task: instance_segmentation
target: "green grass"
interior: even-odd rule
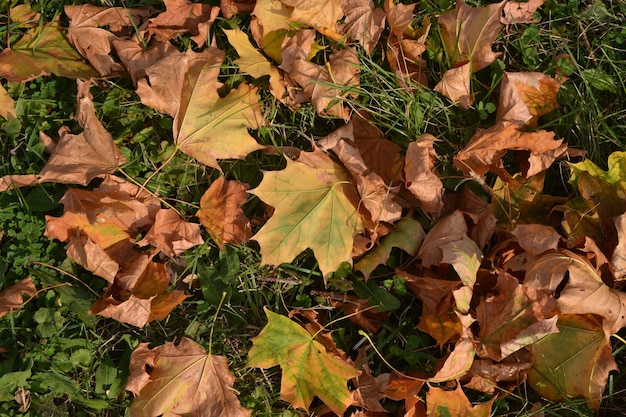
[[[261,266],[256,244],[219,250],[212,242],[190,250],[180,260],[179,278],[195,273],[203,286],[162,322],[153,322],[140,329],[86,313],[93,301],[103,292],[106,282],[86,272],[66,257],[62,243],[45,238],[45,215],[58,216],[63,212],[58,201],[68,187],[56,183],[0,193],[0,290],[30,274],[41,292],[20,310],[0,319],[0,356],[0,416],[125,416],[132,399],[123,389],[127,377],[130,354],[139,343],[148,341],[153,346],[186,336],[211,349],[212,353],[227,356],[242,406],[252,409],[252,416],[300,416],[279,399],[280,371],[246,368],[246,355],[252,339],[266,323],[263,307],[284,312],[292,308],[317,308],[329,322],[344,315],[329,309],[321,291],[350,289],[359,278],[351,270],[336,274],[325,289],[311,253],[305,253],[289,264],[274,268]],[[494,49],[503,52],[499,60],[473,77],[476,108],[464,111],[430,89],[418,86],[413,94],[400,86],[379,52],[370,58],[362,54],[360,97],[347,103],[356,111],[368,110],[383,134],[403,148],[425,132],[438,137],[436,165],[448,190],[463,182],[451,159],[478,129],[493,125],[496,91],[504,71],[556,73],[555,57],[567,53],[572,59],[565,67],[570,79],[559,91],[559,109],[541,118],[539,128],[553,130],[573,147],[587,150],[591,159],[604,168],[610,152],[626,149],[626,4],[617,0],[592,2],[547,0],[541,11],[541,23],[509,26],[499,37]],[[123,173],[141,184],[159,169],[147,185],[188,218],[193,220],[203,192],[218,174],[179,153],[164,167],[160,167],[172,153],[172,119],[142,105],[128,79],[101,80],[93,90],[97,113],[128,160]],[[20,84],[3,82],[16,102],[18,119],[8,122],[0,119],[0,175],[38,173],[47,160],[37,134],[41,130],[53,136],[63,124],[78,132],[74,119],[75,81],[51,76]],[[392,313],[373,341],[382,355],[401,371],[428,366],[442,354],[425,334],[414,328],[419,320],[420,303],[393,279],[393,266],[412,262],[405,253],[394,251],[389,266],[376,271],[389,277],[384,283],[404,307]],[[264,91],[261,104],[268,124],[254,133],[261,144],[310,148],[309,139],[323,137],[344,122],[317,117],[313,108],[306,104],[292,112]],[[593,416],[581,400],[549,405],[523,384],[495,402],[493,415],[532,416],[542,411],[547,416]],[[599,414],[603,416],[626,415],[626,345],[614,337],[613,348],[621,373],[612,375]],[[258,152],[243,161],[222,161],[225,176],[257,186],[262,178],[260,171],[283,168],[285,160]],[[434,24],[426,53],[428,81],[434,86],[445,66],[439,36]],[[362,338],[355,327],[345,319],[333,326],[336,345],[349,352]],[[0,1],[0,44],[3,48],[19,39],[19,30],[7,31],[7,9],[19,2]],[[451,8],[450,2],[422,0],[416,8],[415,24]],[[71,2],[40,0],[29,2],[48,21]],[[18,413],[19,404],[8,394],[29,379],[31,405],[25,413]],[[243,207],[249,216],[264,216],[262,204],[252,196]],[[572,193],[562,183],[558,165],[547,188]],[[161,1],[129,0],[122,3],[130,7],[145,5],[162,8]],[[370,353],[374,373],[390,371],[374,353]],[[232,69],[223,71],[226,81],[234,83],[243,81]],[[384,406],[399,413],[399,404],[388,401]],[[247,16],[233,18],[245,27]],[[217,26],[230,27],[228,22],[218,21]],[[188,41],[179,38],[181,47]]]

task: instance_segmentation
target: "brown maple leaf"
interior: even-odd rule
[[[535,72],[527,73],[516,73],[504,72],[501,84],[499,101],[496,122],[508,121],[516,124],[520,128],[525,126],[536,127],[540,116],[547,114],[558,107],[557,94],[561,86],[560,82],[544,74]]]
[[[136,243],[140,246],[145,246],[149,244],[155,247],[167,256],[172,257],[182,254],[186,250],[194,246],[204,243],[200,235],[200,225],[195,223],[190,223],[183,220],[177,212],[171,209],[161,209],[156,215],[153,225],[141,241]]]
[[[117,55],[126,69],[134,84],[137,85],[138,80],[147,76],[145,70],[168,55],[175,53],[176,48],[171,42],[158,42],[146,49],[143,44],[139,36],[135,36],[130,39],[116,39],[112,41],[112,45]]]
[[[440,214],[442,207],[443,184],[439,178],[437,171],[434,168],[434,160],[437,156],[433,146],[436,138],[429,134],[424,134],[415,141],[409,144],[406,153],[404,168],[406,183],[406,188],[419,200],[421,209],[425,212],[431,215],[436,215]]]
[[[244,13],[249,13],[253,11],[256,4],[256,0],[220,0],[220,9],[222,14],[226,19],[230,19],[232,17],[237,14]]]
[[[331,56],[329,62],[326,66],[319,66],[311,62],[301,59],[294,61],[290,75],[296,82],[302,86],[307,97],[310,97],[312,103],[319,115],[326,116],[333,116],[342,118],[347,121],[350,117],[350,111],[343,103],[344,97],[356,95],[350,90],[350,86],[357,86],[359,82],[358,57],[355,50],[352,48],[339,51]]]
[[[154,11],[150,7],[134,8],[100,7],[89,4],[77,6],[65,6],[64,10],[70,21],[67,35],[70,42],[75,46],[79,53],[85,57],[102,76],[107,76],[113,73],[121,72],[123,68],[120,64],[113,61],[110,55],[111,49],[111,42],[116,39],[124,27],[139,27],[144,19],[151,15]],[[105,26],[109,26],[109,30],[101,29]]]
[[[106,130],[96,116],[91,94],[89,90],[90,82],[83,82],[77,79],[78,89],[76,118],[85,132],[75,135],[64,132],[56,145],[48,161],[38,176],[28,175],[23,176],[17,175],[0,177],[0,192],[15,187],[28,186],[48,182],[87,185],[92,179],[113,173],[119,165],[124,164],[126,160],[114,143],[111,135]]]
[[[454,103],[465,109],[469,109],[473,103],[473,99],[470,90],[471,65],[467,63],[457,67],[453,68],[445,72],[441,81],[435,86],[434,91],[438,92],[449,98]]]
[[[252,412],[241,406],[232,387],[235,379],[229,370],[226,358],[209,354],[199,345],[187,338],[183,338],[178,345],[168,342],[153,349],[148,348],[149,343],[142,343],[132,353],[129,366],[130,372],[126,386],[127,390],[133,392],[135,398],[130,408],[131,417],[151,417],[157,415],[187,415],[193,417],[249,417]]]
[[[200,208],[196,215],[202,224],[219,247],[223,249],[225,243],[240,244],[247,242],[252,235],[250,222],[240,207],[248,198],[249,185],[233,180],[229,181],[221,177],[214,181],[202,197],[200,203]]]
[[[162,320],[187,297],[183,291],[177,290],[167,291],[171,283],[169,274],[165,264],[152,261],[153,253],[145,254],[130,250],[126,254],[122,268],[112,284],[108,286],[105,292],[92,306],[89,310],[90,314],[95,314],[139,327],[143,326],[153,320]]]
[[[531,132],[520,132],[514,123],[504,122],[485,130],[476,133],[465,148],[454,157],[454,165],[467,176],[476,175],[482,176],[488,172],[494,172],[506,180],[508,176],[502,165],[501,159],[508,150],[521,150],[530,152],[528,160],[529,165],[525,172],[526,177],[531,177],[545,170],[556,160],[564,156],[568,150],[567,145],[562,143],[562,139],[554,140],[555,133],[542,130]]]
[[[375,8],[372,0],[342,0],[341,7],[346,11],[345,22],[345,31],[353,39],[359,42],[368,54],[372,53],[376,46],[385,26],[386,15],[383,9]]]
[[[11,312],[20,309],[24,303],[23,295],[27,295],[29,297],[34,297],[37,293],[36,287],[34,285],[31,277],[27,277],[3,290],[0,294],[0,317],[4,317]]]
[[[503,11],[503,15],[501,18],[501,23],[506,25],[513,24],[523,24],[538,23],[541,19],[538,17],[533,17],[539,7],[541,7],[545,2],[545,0],[530,0],[526,2],[522,2],[515,0],[510,0],[505,3]]]
[[[189,33],[194,36],[201,35],[202,25],[209,24],[216,19],[219,12],[219,7],[206,4],[196,3],[192,3],[188,0],[164,0],[166,10],[154,18],[150,19],[146,29],[147,37],[155,36],[156,40],[160,42],[166,41],[175,37],[180,34]],[[204,39],[195,38],[198,45],[203,44],[206,38],[204,35]]]

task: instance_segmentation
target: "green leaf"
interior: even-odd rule
[[[90,65],[84,62],[82,57],[69,43],[64,36],[58,17],[53,22],[30,29],[21,39],[10,48],[4,49],[0,54],[0,75],[14,82],[26,82],[44,75],[55,74],[62,77],[86,79],[98,77],[99,75]]]
[[[598,68],[592,68],[584,70],[580,73],[582,78],[594,88],[598,90],[611,92],[617,95],[618,91],[617,85],[614,79],[608,74],[604,71]]]
[[[315,396],[319,397],[335,414],[341,415],[352,402],[351,396],[346,381],[360,374],[356,369],[334,353],[330,352],[303,328],[286,317],[265,309],[268,319],[268,323],[258,336],[252,339],[253,346],[248,355],[248,366],[253,367],[268,368],[279,364],[282,370],[281,391],[281,398],[296,407],[307,409]]]
[[[0,377],[0,401],[7,401],[13,398],[15,392],[18,387],[29,387],[28,379],[31,377],[31,370],[27,369],[29,370],[12,372],[5,374]]]
[[[301,162],[287,161],[287,167],[281,171],[265,172],[263,180],[257,188],[251,191],[267,204],[275,208],[274,214],[252,239],[256,240],[260,245],[263,264],[279,264],[292,261],[297,255],[308,248],[312,249],[324,277],[337,270],[343,261],[351,263],[352,259],[351,255],[354,237],[361,229],[361,219],[349,195],[354,188],[345,170],[333,162],[326,156],[322,167],[313,167]]]
[[[361,298],[368,299],[368,303],[373,306],[378,306],[378,311],[381,312],[391,311],[400,308],[401,302],[385,289],[380,287],[373,281],[366,282],[358,281],[353,284],[353,288],[356,294]]]

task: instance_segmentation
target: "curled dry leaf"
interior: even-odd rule
[[[84,128],[84,132],[78,135],[69,134],[64,130],[47,163],[36,177],[32,175],[19,175],[7,176],[0,178],[0,192],[14,187],[35,185],[39,183],[51,182],[87,185],[92,179],[112,173],[122,164],[126,161],[114,143],[112,137],[104,128],[95,115],[94,107],[89,89],[90,83],[78,81],[78,98],[76,117],[80,125]]]
[[[158,16],[149,20],[147,27],[147,36],[150,37],[154,35],[157,41],[162,42],[173,38],[180,34],[189,33],[194,36],[198,36],[201,30],[199,27],[203,24],[213,22],[219,12],[219,7],[206,4],[197,3],[193,3],[188,0],[164,0],[166,10],[158,14]],[[199,39],[196,43],[200,45],[205,41]]]
[[[514,123],[504,122],[482,131],[476,133],[465,148],[454,157],[454,165],[468,177],[476,174],[480,176],[492,171],[505,179],[509,176],[501,165],[501,159],[508,150],[522,150],[530,152],[528,160],[529,166],[525,173],[526,177],[531,177],[545,170],[556,160],[564,156],[568,150],[567,145],[562,143],[562,139],[554,140],[555,133],[542,130],[531,132],[520,132]]]
[[[503,10],[503,14],[501,18],[501,23],[506,25],[513,24],[524,24],[537,23],[541,20],[540,17],[534,17],[534,15],[538,9],[540,7],[544,4],[545,0],[530,0],[526,2],[522,2],[514,0],[510,0],[505,3]]]
[[[149,68],[158,61],[171,54],[175,54],[176,49],[171,42],[158,42],[154,45],[147,48],[144,48],[139,38],[135,36],[131,39],[119,39],[113,40],[112,45],[117,55],[136,86],[139,80],[147,76],[146,69]],[[159,110],[166,113],[168,111]],[[156,72],[152,75],[156,76]]]
[[[477,336],[481,343],[479,353],[483,357],[487,356],[495,361],[500,361],[522,348],[535,343],[550,334],[559,332],[556,325],[558,309],[555,300],[538,290],[519,283],[517,279],[507,273],[501,272],[498,276],[496,284],[485,297],[480,300],[476,308],[476,316],[480,329]]]
[[[135,398],[130,408],[131,417],[151,417],[159,415],[182,415],[212,417],[250,417],[251,411],[242,407],[232,387],[235,379],[229,370],[226,358],[209,354],[199,345],[187,338],[183,338],[178,345],[168,342],[153,349],[148,349],[148,343],[142,343],[132,353],[129,366],[130,372],[126,388],[134,394]]]
[[[0,317],[4,317],[12,311],[18,310],[24,303],[23,295],[27,295],[29,297],[34,297],[37,293],[36,287],[34,285],[31,277],[27,277],[0,292]]]
[[[256,1],[254,0],[220,0],[220,9],[223,16],[227,19],[231,19],[234,15],[242,13],[249,13],[253,11],[255,7]]]
[[[442,209],[443,184],[434,168],[434,160],[437,156],[433,146],[436,138],[429,134],[423,134],[416,141],[409,143],[406,153],[404,168],[406,183],[406,188],[417,198],[420,203],[420,208],[425,212],[432,215],[436,215],[440,213]]]
[[[141,241],[136,243],[140,246],[152,245],[170,258],[181,254],[188,249],[194,246],[204,243],[204,241],[200,235],[200,225],[195,223],[190,223],[183,220],[176,211],[169,209],[161,209],[156,214],[154,222],[148,232]]]
[[[239,244],[247,242],[252,235],[250,222],[240,207],[248,198],[249,185],[233,180],[229,181],[221,177],[214,181],[202,197],[200,203],[200,208],[196,215],[213,240],[223,249],[224,243]]]
[[[527,269],[524,284],[552,295],[556,300],[559,311],[564,314],[594,314],[603,318],[603,326],[607,337],[626,326],[626,293],[610,288],[603,282],[599,271],[586,258],[568,250],[563,250],[556,252],[549,252],[539,257]]]
[[[557,93],[561,85],[559,81],[541,73],[534,72],[528,73],[518,73],[504,72],[501,84],[499,102],[497,109],[496,122],[511,122],[522,128],[526,126],[537,127],[539,117],[552,111],[558,107]]]
[[[447,243],[453,242],[461,240],[466,236],[468,229],[463,213],[458,210],[450,215],[442,219],[437,223],[434,226],[426,236],[421,246],[417,256],[422,260],[422,264],[426,269],[437,265],[441,263],[444,255],[442,247]]]
[[[342,102],[346,97],[355,94],[350,90],[350,86],[358,86],[359,82],[358,56],[353,48],[342,50],[331,55],[329,62],[326,66],[319,66],[311,62],[300,59],[293,62],[292,71],[289,75],[299,84],[303,87],[305,95],[309,97],[318,114],[325,116],[333,116],[342,118],[346,121],[350,119],[350,111]]]
[[[111,42],[117,38],[116,33],[120,33],[124,27],[139,27],[144,19],[153,13],[152,9],[148,7],[139,8],[101,7],[87,4],[85,5],[64,7],[65,14],[69,17],[70,23],[67,35],[70,42],[75,46],[79,53],[88,60],[101,76],[107,76],[115,72],[119,72],[124,69],[120,64],[113,61],[111,55]],[[109,26],[109,30],[101,29],[105,26]]]
[[[345,21],[346,29],[346,33],[353,39],[359,42],[368,54],[371,54],[375,48],[385,26],[386,15],[383,9],[375,8],[372,0],[341,0],[342,9],[346,11]]]
[[[528,372],[532,366],[531,362],[523,361],[508,361],[508,359],[502,362],[497,362],[487,359],[475,359],[468,373],[471,377],[470,381],[464,384],[464,387],[490,394],[494,394],[499,387],[499,384],[504,383],[508,386],[515,387],[524,381]]]

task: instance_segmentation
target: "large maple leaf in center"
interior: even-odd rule
[[[361,220],[354,202],[359,200],[348,172],[319,150],[312,154],[302,153],[299,161],[287,161],[287,166],[283,171],[266,172],[260,186],[251,191],[267,204],[275,208],[274,214],[253,238],[260,244],[263,263],[276,265],[291,261],[300,253],[308,248],[312,249],[324,277],[338,269],[342,262],[350,262],[354,236],[362,229]]]

